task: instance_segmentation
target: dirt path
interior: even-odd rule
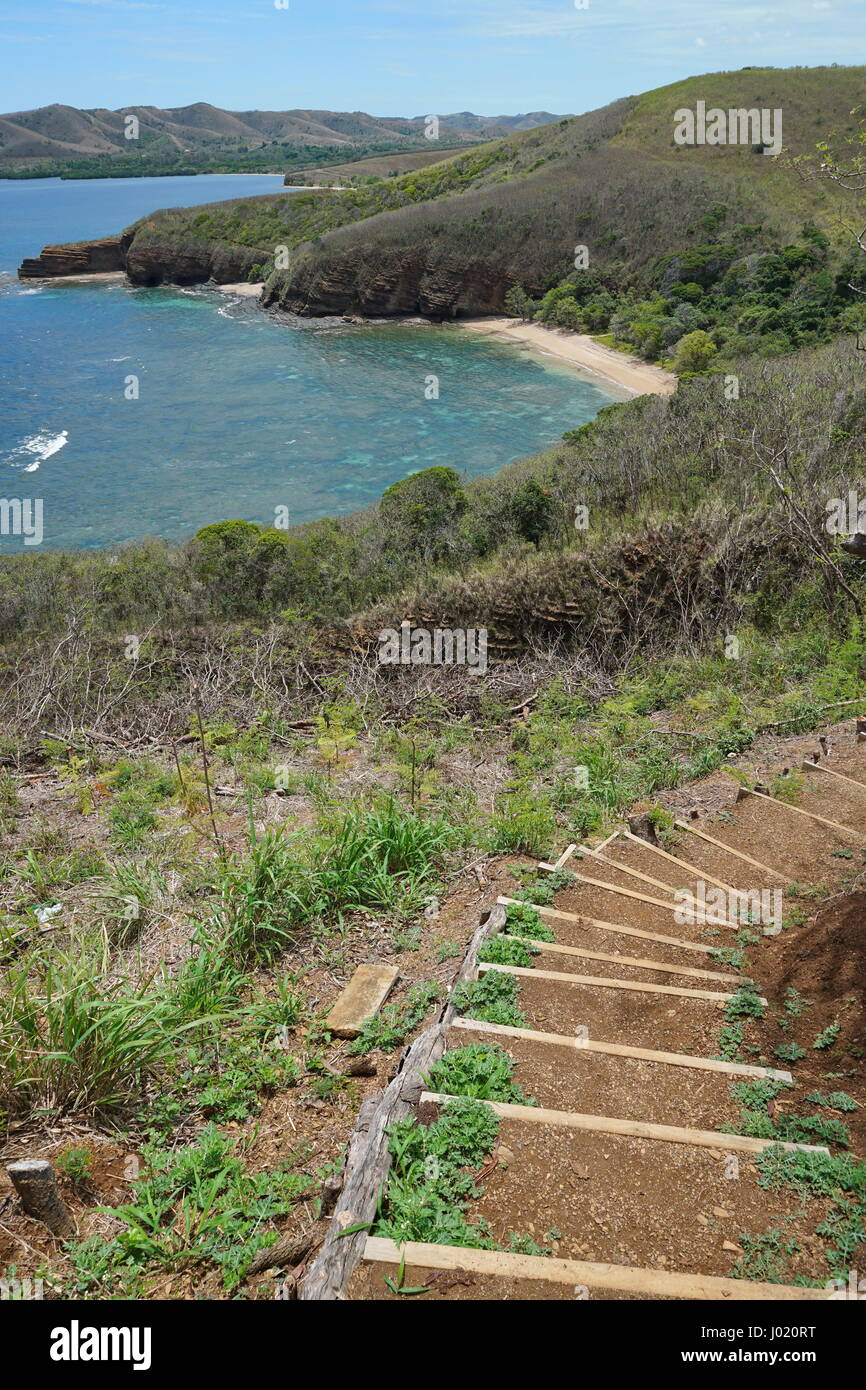
[[[665,847],[667,860],[649,845],[618,837],[599,857],[572,855],[566,865],[598,883],[574,882],[540,916],[562,946],[615,957],[609,962],[547,948],[534,956],[531,969],[500,967],[517,978],[525,1029],[456,1021],[446,1039],[449,1050],[471,1042],[498,1043],[515,1063],[513,1079],[542,1110],[493,1106],[501,1118],[498,1145],[468,1219],[486,1222],[498,1251],[394,1245],[371,1238],[349,1296],[376,1300],[395,1296],[385,1282],[405,1254],[405,1284],[426,1288],[425,1297],[456,1299],[643,1298],[826,1299],[830,1274],[820,1228],[831,1209],[830,1199],[761,1184],[758,1155],[779,1140],[743,1131],[742,1101],[730,1088],[754,1077],[772,1081],[792,1074],[774,1054],[779,1039],[808,1038],[835,1021],[853,1059],[863,1055],[863,901],[858,875],[866,873],[866,746],[843,749],[783,788],[790,802],[739,793],[732,782],[728,807],[688,822],[720,843],[716,847],[685,830]],[[699,894],[706,874],[740,892],[778,885],[788,915],[801,900],[827,902],[810,927],[789,916],[781,934],[766,935],[763,922],[750,923],[749,968],[693,950],[694,944],[733,946],[736,932],[699,922],[683,925],[667,906],[677,889]],[[822,1055],[815,1042],[769,1115],[794,1113],[815,1089],[864,1091],[859,1065],[846,1067],[842,1049]],[[718,1062],[728,996],[750,977],[769,1002],[752,1054]],[[866,1131],[861,1110],[850,1120],[854,1152]],[[825,1141],[786,1145],[787,1150],[831,1153]],[[622,927],[670,937],[665,944],[624,934]],[[533,1254],[509,1253],[514,1231]],[[673,973],[671,965],[705,972],[700,976]],[[785,1259],[775,1264],[771,1249],[781,1246]],[[768,865],[756,870],[742,854]],[[654,883],[624,874],[626,866]]]

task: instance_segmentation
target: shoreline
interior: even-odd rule
[[[502,339],[557,358],[593,376],[602,378],[626,391],[631,396],[650,394],[671,395],[676,389],[679,379],[671,373],[599,343],[589,335],[569,332],[510,318],[485,317],[455,321],[456,327]]]
[[[220,292],[247,298],[260,298],[265,282],[239,282],[218,284],[214,287]]]

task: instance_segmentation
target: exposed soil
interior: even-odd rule
[[[609,889],[578,883],[556,895],[556,908],[612,923],[604,930],[545,915],[559,943],[658,961],[729,971],[728,967],[685,948],[689,941],[734,946],[734,930],[678,923],[665,907],[612,892],[622,886],[666,901],[665,889],[626,876],[613,865],[627,865],[666,885],[696,890],[699,877],[708,872],[740,892],[781,885],[784,929],[771,937],[753,925],[742,968],[769,1002],[763,1019],[747,1018],[738,1061],[791,1070],[796,1084],[770,1103],[770,1115],[817,1114],[848,1126],[853,1154],[866,1152],[866,885],[866,785],[850,787],[819,772],[806,775],[794,790],[795,806],[851,827],[851,833],[818,823],[788,805],[747,796],[738,800],[731,778],[709,778],[696,795],[708,833],[768,866],[765,872],[686,833],[665,847],[694,866],[690,874],[641,845],[620,841],[604,851],[609,863],[585,858],[568,866],[611,885]],[[826,1239],[816,1233],[830,1206],[827,1200],[761,1189],[753,1157],[740,1152],[733,1167],[724,1150],[576,1130],[509,1118],[501,1122],[496,1168],[485,1174],[483,1195],[469,1207],[469,1220],[486,1220],[501,1249],[516,1231],[555,1256],[729,1277],[746,1250],[742,1239],[772,1232],[784,1243],[795,1242],[774,1274],[772,1259],[747,1277],[827,1281]],[[516,1063],[512,1079],[543,1107],[705,1129],[742,1128],[741,1107],[730,1087],[749,1078],[652,1063],[518,1038],[496,1038]],[[694,1055],[719,1056],[724,1003],[547,980],[533,974],[520,976],[519,1004],[530,1028],[566,1036],[588,1026],[590,1038]],[[469,1275],[459,1270],[431,1278],[429,1297],[466,1299],[574,1299],[569,1287]],[[534,968],[728,991],[735,986],[545,952],[534,958]],[[352,1297],[390,1297],[383,1281],[395,1268],[379,1265],[357,1271]],[[848,742],[829,761],[849,776],[866,779],[866,750]],[[631,938],[613,931],[613,924],[625,924],[683,940],[682,947]],[[809,1094],[843,1091],[862,1106],[854,1113],[809,1101]],[[449,1038],[451,1048],[474,1039],[463,1027]],[[424,1271],[409,1267],[405,1281],[427,1283]],[[783,1050],[794,1042],[805,1055],[788,1059]],[[800,741],[792,768],[813,744]],[[778,774],[778,764],[758,775]],[[853,1265],[866,1257],[863,1245]],[[481,1031],[474,1040],[493,1041]]]

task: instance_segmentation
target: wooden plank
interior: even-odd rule
[[[789,1151],[829,1154],[829,1148],[798,1143],[780,1143],[776,1140],[639,1121],[571,1112],[556,1111],[536,1106],[518,1105],[483,1100],[478,1102],[487,1105],[499,1118],[589,1132],[598,1132],[693,1146],[756,1154],[777,1146]],[[445,1094],[424,1091],[419,1103],[443,1105],[456,1097]]]
[[[740,896],[740,892],[728,884],[705,871],[693,865],[634,835],[629,831],[625,831],[622,836],[629,840],[667,860],[697,878],[709,882],[731,894]]]
[[[810,772],[817,769],[858,788],[866,792],[866,784],[843,774],[839,773],[822,763],[812,762],[808,760],[804,760],[802,764],[802,770],[805,772]]]
[[[533,909],[543,915],[567,921],[583,929],[595,928],[609,932],[707,954],[716,948],[710,945],[686,941],[660,934],[575,914],[559,909],[535,905]],[[498,905],[505,905],[528,906],[518,900],[501,895],[497,901]]]
[[[734,974],[717,972],[691,967],[670,965],[656,961],[606,953],[593,952],[581,948],[545,942],[505,932],[505,939],[518,940],[528,943],[542,951],[572,955],[578,957],[689,977],[710,979],[725,982],[734,982],[747,983],[744,977]]]
[[[577,848],[576,843],[568,846],[565,852],[559,858],[556,862],[552,863],[541,861],[535,866],[539,869],[553,873],[562,868],[575,852]],[[600,845],[596,846],[594,851],[588,852],[599,852],[614,839],[618,836],[619,832],[615,831],[612,835],[608,836]]]
[[[569,984],[665,995],[722,1003],[729,1001],[736,996],[732,994],[657,984],[649,982],[625,980],[609,977],[595,977],[492,963],[480,962],[478,966],[479,974],[494,970],[515,975]]]
[[[496,1036],[562,1046],[578,1051],[586,1051],[727,1074],[779,1080],[793,1085],[793,1075],[787,1071],[717,1059],[665,1052],[573,1036],[567,1036],[473,1020],[467,1017],[457,1017],[451,1025],[454,1029],[486,1033]]]
[[[807,817],[839,832],[854,836],[861,840],[866,839],[866,830],[858,830],[852,827],[841,824],[810,811],[794,806],[787,802],[760,792],[741,788],[740,791],[746,796],[754,796],[767,801],[773,805]]]
[[[667,884],[631,867],[605,857],[600,851],[592,850],[581,846],[581,854],[592,857],[601,864],[626,875],[643,881],[672,894],[678,890],[679,885]]]
[[[832,1290],[764,1283],[707,1275],[539,1256],[520,1255],[508,1252],[419,1243],[398,1244],[390,1240],[372,1236],[367,1238],[363,1258],[365,1263],[385,1264],[398,1267],[404,1264],[409,1269],[459,1270],[484,1277],[526,1280],[638,1295],[645,1294],[652,1298],[731,1301],[825,1301],[831,1297]]]
[[[741,924],[730,921],[726,918],[719,918],[697,913],[682,904],[672,904],[640,892],[601,881],[576,873],[575,876],[579,882],[614,894],[635,899],[671,912],[680,913],[692,919],[699,917],[701,925],[724,926],[737,931],[741,930]]]
[[[364,1022],[375,1015],[384,1002],[399,977],[397,967],[368,963],[358,966],[349,983],[343,990],[325,1020],[324,1028],[341,1038],[356,1038],[361,1032]]]
[[[759,870],[775,876],[785,884],[789,881],[789,877],[778,870],[758,861],[747,854],[711,836],[705,832],[682,820],[676,818],[675,825],[718,848],[748,863]]]

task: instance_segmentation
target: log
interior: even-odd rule
[[[344,1299],[354,1270],[362,1257],[368,1230],[375,1220],[379,1196],[390,1166],[387,1131],[393,1123],[407,1117],[424,1090],[423,1076],[444,1053],[446,1034],[457,1013],[449,998],[439,1018],[403,1052],[396,1075],[384,1092],[364,1102],[351,1140],[344,1167],[345,1179],[341,1197],[321,1248],[298,1292],[301,1301],[339,1301]],[[454,983],[475,979],[479,947],[489,935],[500,932],[505,923],[505,910],[497,905],[481,920]]]
[[[494,1024],[465,1017],[455,1019],[452,1026],[455,1031],[487,1034],[523,1042],[556,1045],[581,1052],[585,1051],[637,1059],[662,1064],[675,1065],[729,1074],[776,1079],[793,1086],[793,1078],[791,1072],[712,1058],[664,1052],[569,1035],[561,1035],[529,1029]]]
[[[301,1235],[283,1237],[273,1245],[262,1250],[255,1256],[247,1272],[247,1278],[261,1273],[272,1268],[299,1265],[310,1252],[315,1238],[312,1231]]]
[[[481,963],[478,968],[479,975],[492,971],[515,975],[522,978],[534,978],[568,984],[598,988],[668,995],[692,1000],[709,1001],[716,1004],[728,1002],[734,998],[734,994],[698,989],[691,989],[648,982],[550,971],[532,967],[528,968],[494,963]],[[761,1002],[766,1006],[768,1001],[762,998]]]
[[[52,1165],[46,1160],[31,1159],[17,1161],[7,1166],[7,1172],[26,1214],[45,1224],[52,1233],[61,1240],[73,1240],[77,1233],[70,1213],[59,1193],[56,1175]]]
[[[550,943],[523,937],[518,933],[504,934],[504,940],[520,940],[537,949],[539,953],[550,952],[570,955],[585,959],[600,961],[668,974],[727,982],[748,982],[744,977],[736,974],[717,972],[690,967],[671,965],[653,960],[591,951],[557,943]]]

